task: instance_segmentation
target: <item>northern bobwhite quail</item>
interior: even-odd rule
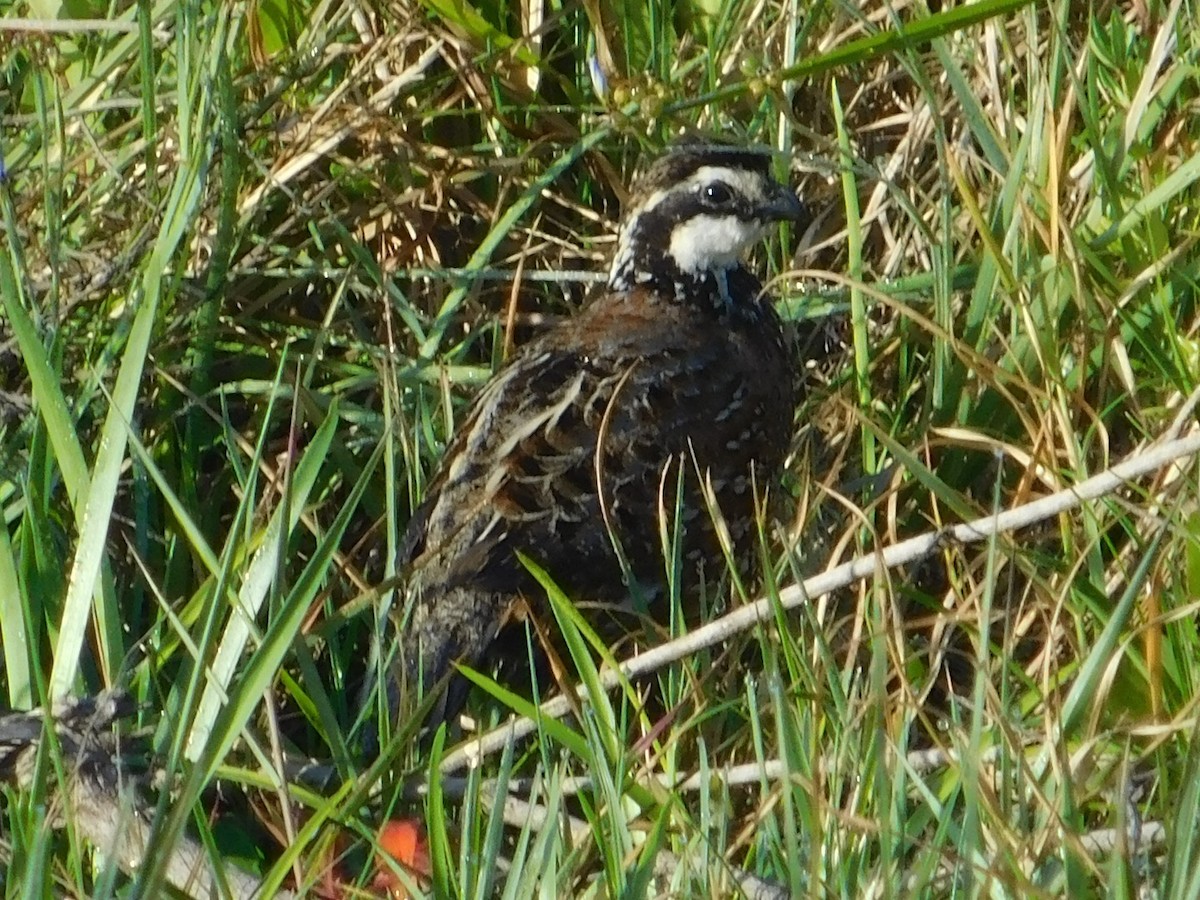
[[[699,475],[710,485],[738,559],[754,559],[756,506],[780,474],[792,431],[796,364],[789,340],[759,281],[740,259],[774,222],[801,219],[804,207],[790,189],[771,178],[768,154],[716,144],[680,144],[654,163],[636,185],[622,223],[607,285],[579,314],[523,346],[482,391],[459,430],[407,531],[402,565],[410,566],[415,605],[400,639],[402,681],[432,686],[459,660],[477,668],[494,664],[514,600],[544,596],[517,557],[518,550],[539,563],[577,602],[621,605],[635,592],[652,599],[664,593],[669,564],[663,560],[662,516],[682,535],[682,581],[687,592],[707,565],[712,579],[725,565]],[[432,713],[435,721],[458,713],[467,684],[458,677]]]

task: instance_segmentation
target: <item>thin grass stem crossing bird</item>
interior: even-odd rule
[[[717,143],[676,144],[638,180],[623,218],[607,285],[580,313],[523,346],[480,393],[458,431],[408,528],[401,563],[409,568],[412,611],[400,635],[398,672],[405,691],[434,685],[460,661],[478,669],[504,664],[504,653],[526,655],[525,641],[506,641],[514,628],[514,611],[522,602],[545,609],[543,594],[517,554],[536,560],[574,601],[617,608],[640,596],[653,609],[666,593],[671,560],[664,560],[664,533],[681,535],[676,562],[684,599],[705,577],[713,581],[725,567],[722,541],[709,506],[714,498],[727,545],[741,562],[755,559],[756,513],[766,489],[779,479],[791,438],[797,361],[781,321],[742,256],[777,222],[802,220],[805,209],[791,189],[772,178],[769,154]],[[465,699],[466,683],[454,678],[432,714],[435,720],[456,714]]]

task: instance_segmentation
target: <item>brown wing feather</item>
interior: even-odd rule
[[[607,522],[614,526],[636,579],[652,590],[665,581],[657,509],[665,468],[682,460],[688,472],[682,508],[691,559],[720,558],[692,460],[710,477],[725,517],[735,523],[751,522],[755,505],[749,482],[752,464],[774,474],[782,463],[790,432],[790,417],[767,415],[767,411],[792,409],[791,364],[776,317],[764,303],[762,321],[723,320],[719,331],[690,310],[634,293],[601,297],[573,321],[526,346],[484,390],[459,430],[419,516],[410,525],[407,545],[423,550],[414,566],[420,595],[413,624],[421,644],[426,677],[436,677],[456,657],[479,663],[493,642],[508,605],[518,595],[537,592],[517,557],[518,550],[538,560],[573,597],[619,603],[627,593],[597,492],[597,445],[604,421],[601,466]],[[733,538],[743,544],[754,535],[740,525]]]

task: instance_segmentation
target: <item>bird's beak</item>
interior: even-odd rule
[[[793,192],[787,185],[779,184],[765,206],[766,218],[772,221],[787,221],[800,222],[809,218],[809,214],[806,206]]]

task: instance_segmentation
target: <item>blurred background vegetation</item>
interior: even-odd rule
[[[431,862],[402,883],[443,896],[842,895],[1195,896],[1200,887],[1200,753],[1195,744],[1200,665],[1200,468],[1190,458],[1072,513],[853,587],[659,673],[648,708],[631,691],[605,698],[452,784],[437,777],[443,741],[416,742],[404,724],[373,768],[357,749],[378,705],[369,688],[388,614],[403,614],[394,563],[399,536],[465,405],[513,346],[580,306],[605,263],[629,179],[672,138],[697,131],[771,147],[815,215],[805,233],[773,241],[758,261],[811,356],[787,479],[790,520],[765,524],[769,595],[836,561],[1068,487],[1169,434],[1193,434],[1200,363],[1196,239],[1200,208],[1197,10],[1189,2],[883,3],[320,0],[17,1],[0,21],[0,511],[0,694],[14,710],[122,684],[135,698],[142,763],[158,771],[157,847],[197,833],[209,854],[311,893],[370,891],[375,826],[390,815],[420,819]],[[158,894],[162,862],[127,877],[52,826],[50,776],[34,789],[5,788],[0,830],[5,896]],[[341,787],[317,791],[288,776],[286,761],[330,760]],[[471,708],[483,728],[524,702],[497,689],[478,691]],[[546,815],[504,814],[508,788]],[[416,798],[412,773],[431,778],[431,794]],[[746,784],[723,771],[756,763]]]

